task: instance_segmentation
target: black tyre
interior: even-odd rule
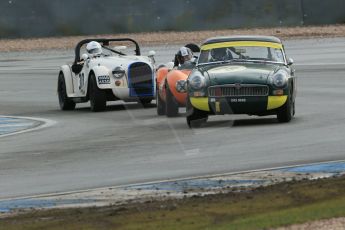
[[[139,99],[139,103],[143,105],[145,107],[150,105],[152,101],[152,99],[148,99],[144,98],[146,99]]]
[[[277,112],[277,118],[279,122],[284,123],[290,122],[293,117],[295,113],[295,103],[292,94],[292,92],[289,93],[291,94],[289,94],[286,102],[282,108]]]
[[[190,128],[196,127],[196,128],[200,127],[205,123],[207,122],[208,118],[208,113],[204,111],[194,108],[191,104],[189,97],[187,99],[186,108],[187,114],[186,118],[187,124]]]
[[[66,85],[63,73],[61,71],[59,74],[58,80],[58,84],[57,91],[58,89],[58,94],[60,109],[63,110],[74,110],[76,105],[76,104],[72,99],[68,98],[66,89]]]
[[[89,94],[91,109],[94,112],[104,111],[106,107],[106,93],[105,91],[98,88],[95,75],[92,73],[91,73],[89,85]]]
[[[165,115],[166,106],[164,101],[160,98],[158,89],[156,89],[156,101],[157,111],[157,115],[162,116],[160,115]]]
[[[169,86],[166,82],[166,115],[169,117],[176,117],[178,115],[179,105],[175,98],[170,90]]]

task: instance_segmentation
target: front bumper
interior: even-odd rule
[[[133,94],[130,92],[134,89],[131,88],[123,87],[117,87],[112,89],[113,95],[117,98],[121,100],[130,101],[134,101],[139,98],[147,98],[154,99],[155,96],[155,92],[156,91],[152,90],[152,94],[141,94],[135,95],[137,94]]]
[[[193,107],[200,110],[205,111],[216,114],[263,114],[271,112],[279,108],[285,104],[287,100],[287,94],[282,96],[273,96],[251,97],[190,97],[190,101]]]

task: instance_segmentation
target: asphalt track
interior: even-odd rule
[[[288,55],[294,59],[298,82],[297,112],[296,117],[290,124],[278,124],[274,117],[222,116],[211,117],[205,127],[198,129],[188,129],[183,115],[176,118],[157,117],[155,107],[145,108],[134,103],[126,104],[120,102],[110,103],[106,112],[91,113],[87,104],[80,104],[74,112],[59,111],[56,90],[58,66],[73,60],[73,51],[60,51],[3,53],[0,57],[0,115],[44,118],[58,122],[54,126],[12,136],[0,137],[0,199],[15,197],[119,185],[167,179],[216,174],[333,160],[344,160],[345,153],[345,38],[327,39],[293,40],[285,42]],[[179,46],[160,46],[145,49],[144,53],[151,49],[156,49],[158,63],[167,62]]]

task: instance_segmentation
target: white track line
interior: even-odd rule
[[[0,134],[0,138],[11,136],[28,132],[34,131],[45,128],[50,127],[56,124],[58,122],[51,120],[42,118],[30,117],[11,116],[0,116],[0,118],[8,118],[23,119],[37,121],[44,123],[35,127],[22,130],[7,134],[1,135]]]
[[[291,165],[278,167],[267,168],[251,170],[233,172],[229,173],[217,174],[211,174],[202,176],[190,177],[172,179],[164,180],[150,181],[152,182],[137,183],[115,186],[109,186],[89,189],[69,191],[68,192],[52,193],[38,195],[19,197],[8,198],[4,199],[0,199],[0,202],[14,200],[26,199],[49,198],[56,196],[68,195],[80,193],[93,192],[100,190],[112,188],[113,189],[119,189],[129,187],[148,185],[160,183],[173,182],[188,180],[204,179],[218,177],[222,177],[241,174],[260,172],[279,170],[305,166],[311,166],[320,164],[324,164],[345,162],[345,160],[337,160],[333,161],[324,161],[311,163]]]

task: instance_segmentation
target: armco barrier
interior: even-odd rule
[[[134,32],[176,30],[180,31],[214,29],[222,29],[250,27],[287,26],[321,24],[341,23],[345,21],[345,1],[341,0],[213,0],[83,0],[57,0],[53,1],[43,0],[0,0],[0,38],[54,36],[84,34],[97,34],[127,32]]]

